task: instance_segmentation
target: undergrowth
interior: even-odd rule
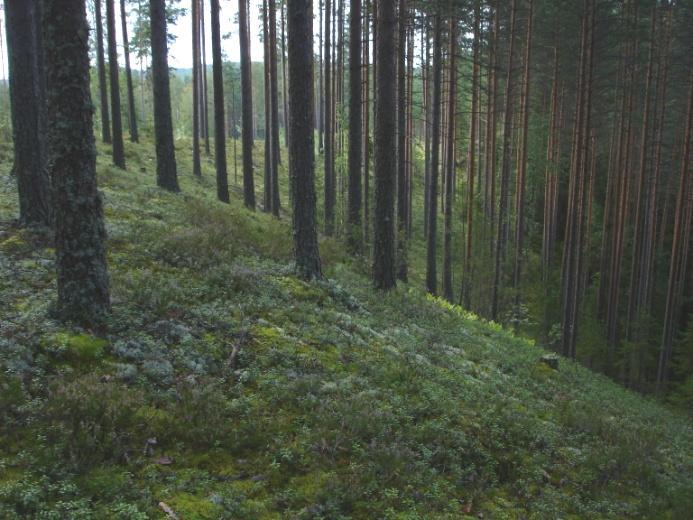
[[[228,207],[214,201],[212,162],[206,161],[203,181],[191,180],[184,146],[178,148],[184,194],[172,195],[156,189],[151,144],[128,145],[129,172],[110,167],[105,153],[99,157],[99,182],[105,198],[113,310],[106,333],[61,326],[50,317],[55,287],[51,240],[13,226],[16,204],[8,151],[0,149],[0,518],[161,518],[160,501],[184,519],[355,518],[688,518],[693,507],[693,435],[690,421],[562,358],[557,371],[542,362],[543,349],[422,292],[415,282],[384,295],[371,291],[365,259],[349,259],[336,239],[321,239],[327,281],[306,284],[293,276],[289,222],[243,209],[237,188]]]

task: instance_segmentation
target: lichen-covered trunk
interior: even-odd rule
[[[51,179],[53,179],[53,201],[55,221],[55,240],[58,290],[57,313],[60,319],[88,326],[97,325],[110,308],[107,267],[104,247],[105,231],[101,198],[96,186],[96,160],[90,91],[90,67],[88,49],[89,30],[86,19],[84,0],[44,0],[44,13],[45,70],[46,76],[48,149]]]

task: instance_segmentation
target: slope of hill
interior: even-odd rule
[[[691,422],[562,358],[556,371],[541,361],[544,350],[424,293],[412,284],[385,295],[370,290],[366,262],[349,260],[335,240],[323,240],[321,245],[328,281],[308,285],[292,276],[290,231],[287,222],[244,210],[235,195],[230,207],[215,203],[210,162],[205,180],[196,183],[183,173],[183,195],[166,194],[153,186],[154,164],[150,145],[128,146],[129,173],[110,168],[106,156],[99,157],[99,179],[105,200],[114,313],[105,331],[87,331],[62,326],[49,317],[54,290],[53,251],[46,237],[18,229],[9,222],[16,210],[9,149],[0,148],[0,518],[164,518],[168,511],[186,519],[241,518],[688,518],[693,508],[693,431]],[[180,149],[180,172],[187,172],[189,159]]]

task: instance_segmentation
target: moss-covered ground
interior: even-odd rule
[[[244,209],[235,188],[229,206],[214,201],[212,161],[206,160],[203,181],[191,180],[187,146],[180,145],[178,156],[183,193],[175,196],[156,189],[151,143],[127,146],[128,172],[113,169],[103,148],[99,157],[99,181],[105,200],[113,312],[105,330],[84,330],[59,324],[50,317],[55,287],[50,237],[15,227],[16,205],[9,147],[0,147],[0,518],[165,518],[164,506],[182,519],[514,518],[690,518],[693,510],[693,433],[691,421],[564,359],[556,371],[540,361],[545,350],[422,292],[414,262],[411,282],[386,295],[371,290],[366,261],[348,259],[337,239],[321,240],[326,282],[305,283],[292,276],[289,218],[276,219]]]

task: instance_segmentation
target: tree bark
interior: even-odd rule
[[[289,164],[293,209],[293,237],[297,272],[301,278],[309,280],[322,277],[317,238],[314,145],[313,83],[304,79],[313,77],[313,23],[312,0],[291,0],[287,6],[288,32],[288,45],[290,121],[289,136]]]
[[[47,109],[48,153],[53,189],[58,298],[57,303],[57,316],[64,321],[72,321],[84,326],[98,325],[110,308],[107,267],[104,247],[105,231],[101,198],[96,186],[96,152],[94,139],[90,88],[89,35],[84,0],[44,0],[43,7]]]
[[[169,72],[167,58],[167,26],[165,0],[150,0],[151,39],[152,53],[152,65],[155,134],[157,166],[157,186],[173,192],[180,191],[177,178],[177,172],[171,113],[169,78]]]
[[[193,60],[193,94],[193,123],[193,140],[192,144],[193,166],[193,175],[197,177],[201,177],[200,149],[199,150],[200,131],[201,115],[200,111],[201,103],[200,65],[199,34],[200,24],[199,19],[200,15],[199,10],[199,0],[192,0],[192,32],[193,40],[192,44]]]
[[[373,277],[375,288],[382,290],[389,290],[395,288],[395,243],[394,202],[396,175],[396,29],[396,0],[379,0],[377,4],[378,20],[378,29],[376,45],[377,63],[377,102],[375,124],[375,223]]]
[[[108,103],[109,103],[106,76],[103,37],[103,26],[101,4],[101,0],[94,0],[96,32],[95,32],[97,56],[97,64],[99,83],[99,93],[101,114],[102,132],[102,138],[103,142],[109,144],[112,142],[110,125],[110,119]]]
[[[13,170],[17,180],[19,200],[19,221],[24,226],[51,227],[50,178],[47,174],[41,132],[41,107],[44,103],[40,83],[38,62],[40,21],[37,0],[26,0],[21,2],[13,1],[5,2],[6,16],[6,32],[8,48],[10,101],[14,159]]]
[[[111,100],[112,130],[113,146],[112,153],[114,165],[125,170],[125,162],[120,100],[119,71],[116,37],[114,0],[106,0],[107,12],[108,46]]]
[[[436,246],[437,240],[438,186],[440,139],[442,62],[441,40],[442,36],[442,21],[440,13],[435,13],[435,21],[433,59],[432,120],[431,139],[429,191],[428,199],[427,254],[426,288],[429,293],[435,295],[437,291],[437,250]]]
[[[456,85],[457,81],[456,72],[456,46],[457,40],[456,21],[452,12],[449,27],[449,57],[448,88],[448,114],[446,155],[447,154],[444,192],[444,231],[442,288],[444,298],[450,302],[453,301],[452,266],[452,227],[455,157],[456,105]]]
[[[249,209],[255,210],[256,203],[255,194],[253,164],[253,113],[250,44],[248,18],[248,7],[247,0],[239,0],[239,27],[241,58],[242,133],[243,173],[244,203]]]
[[[349,117],[349,148],[348,163],[349,161],[347,232],[348,248],[354,254],[361,254],[363,250],[361,208],[362,204],[361,196],[362,190],[361,174],[362,162],[362,118],[363,114],[362,99],[363,88],[362,79],[362,65],[361,61],[362,53],[361,42],[362,38],[361,17],[361,0],[351,0],[349,24],[350,34],[349,90],[350,94]]]
[[[123,47],[126,69],[126,78],[128,101],[128,116],[130,136],[131,142],[138,143],[139,137],[133,85],[130,61],[129,44],[127,28],[127,15],[126,11],[125,0],[120,0],[121,23],[122,27]]]
[[[219,16],[219,0],[210,0],[213,65],[213,84],[215,131],[215,159],[217,186],[217,196],[220,201],[228,203],[229,201],[226,149],[224,92],[223,79],[223,65],[221,47],[221,36]]]

